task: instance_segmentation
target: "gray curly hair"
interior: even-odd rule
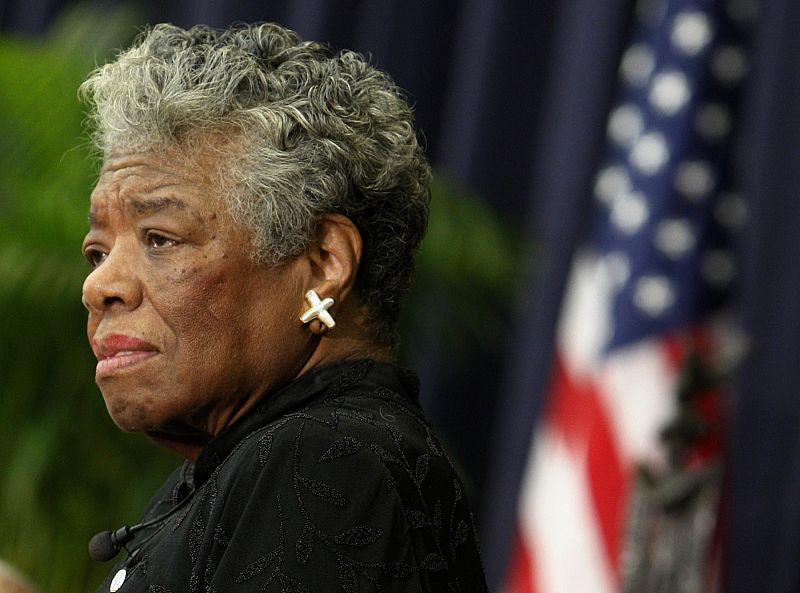
[[[215,133],[234,137],[235,154],[229,150],[216,175],[234,220],[252,228],[255,234],[254,259],[274,266],[303,251],[314,236],[314,221],[324,213],[340,213],[350,218],[362,234],[364,249],[355,287],[369,310],[375,336],[383,343],[394,344],[400,298],[409,286],[415,252],[425,232],[428,214],[430,167],[417,140],[410,107],[393,81],[354,51],[334,53],[324,44],[302,40],[298,34],[272,22],[215,29],[200,25],[187,30],[163,23],[141,34],[131,48],[119,54],[116,60],[95,70],[81,86],[81,95],[89,104],[95,144],[105,155],[121,150],[185,147],[191,150],[216,150],[210,139]]]

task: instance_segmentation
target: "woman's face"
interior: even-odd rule
[[[307,279],[301,257],[274,269],[254,264],[249,257],[252,247],[251,232],[231,220],[221,196],[209,180],[214,164],[197,159],[192,165],[168,152],[117,155],[107,160],[91,197],[90,230],[83,243],[84,256],[93,268],[83,285],[83,299],[88,311],[87,335],[98,360],[96,378],[111,417],[122,429],[201,437],[217,433],[249,409],[266,392],[296,377],[310,353],[310,337],[298,320]]]

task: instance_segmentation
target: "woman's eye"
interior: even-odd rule
[[[177,241],[153,231],[149,231],[146,235],[146,242],[149,247],[156,249],[162,249],[172,247],[177,245]]]
[[[101,264],[107,257],[107,253],[95,248],[88,248],[84,253],[84,257],[86,261],[90,267],[95,268]]]

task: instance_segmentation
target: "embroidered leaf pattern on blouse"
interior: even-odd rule
[[[443,570],[447,568],[447,563],[441,555],[437,553],[429,553],[422,562],[422,567],[426,570],[432,571],[436,571]]]
[[[348,565],[339,566],[339,578],[342,589],[347,593],[356,593],[359,591],[359,587],[357,574],[353,567]]]
[[[425,526],[429,524],[428,517],[423,513],[419,511],[415,510],[406,510],[406,515],[408,523],[413,529],[418,529]]]
[[[241,583],[251,579],[257,575],[261,574],[268,566],[278,558],[280,552],[280,548],[276,547],[267,555],[259,558],[251,563],[237,576],[236,581],[237,583]]]
[[[300,476],[299,480],[310,492],[322,500],[336,507],[347,507],[347,497],[336,489],[328,485],[314,479]]]
[[[409,564],[401,561],[399,562],[391,562],[383,566],[383,572],[388,576],[395,578],[403,578],[414,572]]]
[[[295,546],[296,557],[298,565],[303,566],[308,563],[313,547],[314,528],[311,524],[307,523],[302,533]]]
[[[396,489],[396,482],[393,475],[392,476],[391,472],[387,472],[385,479],[387,492],[391,492],[391,491]]]
[[[399,446],[402,441],[403,436],[401,431],[396,427],[392,425],[383,425],[381,428],[389,435],[395,445],[395,446]]]
[[[350,546],[359,547],[363,547],[372,543],[378,539],[383,535],[383,531],[379,529],[374,529],[367,526],[356,526],[332,538],[338,543]]]
[[[351,437],[346,436],[339,439],[323,453],[319,460],[321,462],[328,461],[351,455],[358,452],[361,449],[362,445],[359,441]]]
[[[465,520],[461,520],[457,528],[455,538],[455,547],[456,547],[466,542],[469,536],[469,528]]]
[[[373,361],[369,360],[361,360],[354,363],[339,376],[333,383],[329,389],[327,399],[337,398],[340,394],[360,381],[365,377],[373,365]]]
[[[419,485],[424,481],[427,475],[429,467],[430,458],[428,454],[423,454],[417,459],[415,471],[415,482]]]
[[[273,432],[271,431],[266,434],[259,440],[258,447],[258,461],[262,466],[266,464],[269,459],[270,454],[273,440]]]
[[[205,522],[202,512],[198,512],[195,517],[192,523],[189,535],[189,552],[192,563],[196,563],[200,549],[205,530]]]
[[[223,547],[227,546],[229,542],[229,539],[224,530],[221,524],[218,524],[214,531],[213,537],[213,541]]]
[[[385,449],[379,445],[371,444],[370,449],[383,463],[387,464],[389,463],[400,464],[400,461]]]
[[[288,576],[283,573],[280,574],[281,593],[305,593],[307,589],[303,584],[296,580]]]
[[[437,500],[436,504],[435,504],[433,521],[434,529],[434,534],[438,542],[441,534],[442,522],[442,505],[441,500]]]
[[[431,453],[435,456],[440,457],[442,454],[440,449],[438,445],[430,433],[428,433],[426,439],[426,443]]]

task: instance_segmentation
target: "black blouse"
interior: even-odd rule
[[[127,556],[111,573],[98,591],[165,593],[250,592],[485,592],[486,586],[473,524],[462,484],[417,404],[418,383],[414,373],[386,364],[363,359],[314,370],[265,399],[254,411],[211,441],[194,462],[187,462],[162,485],[143,515],[143,521],[177,510],[150,528],[139,531],[126,548]]]

